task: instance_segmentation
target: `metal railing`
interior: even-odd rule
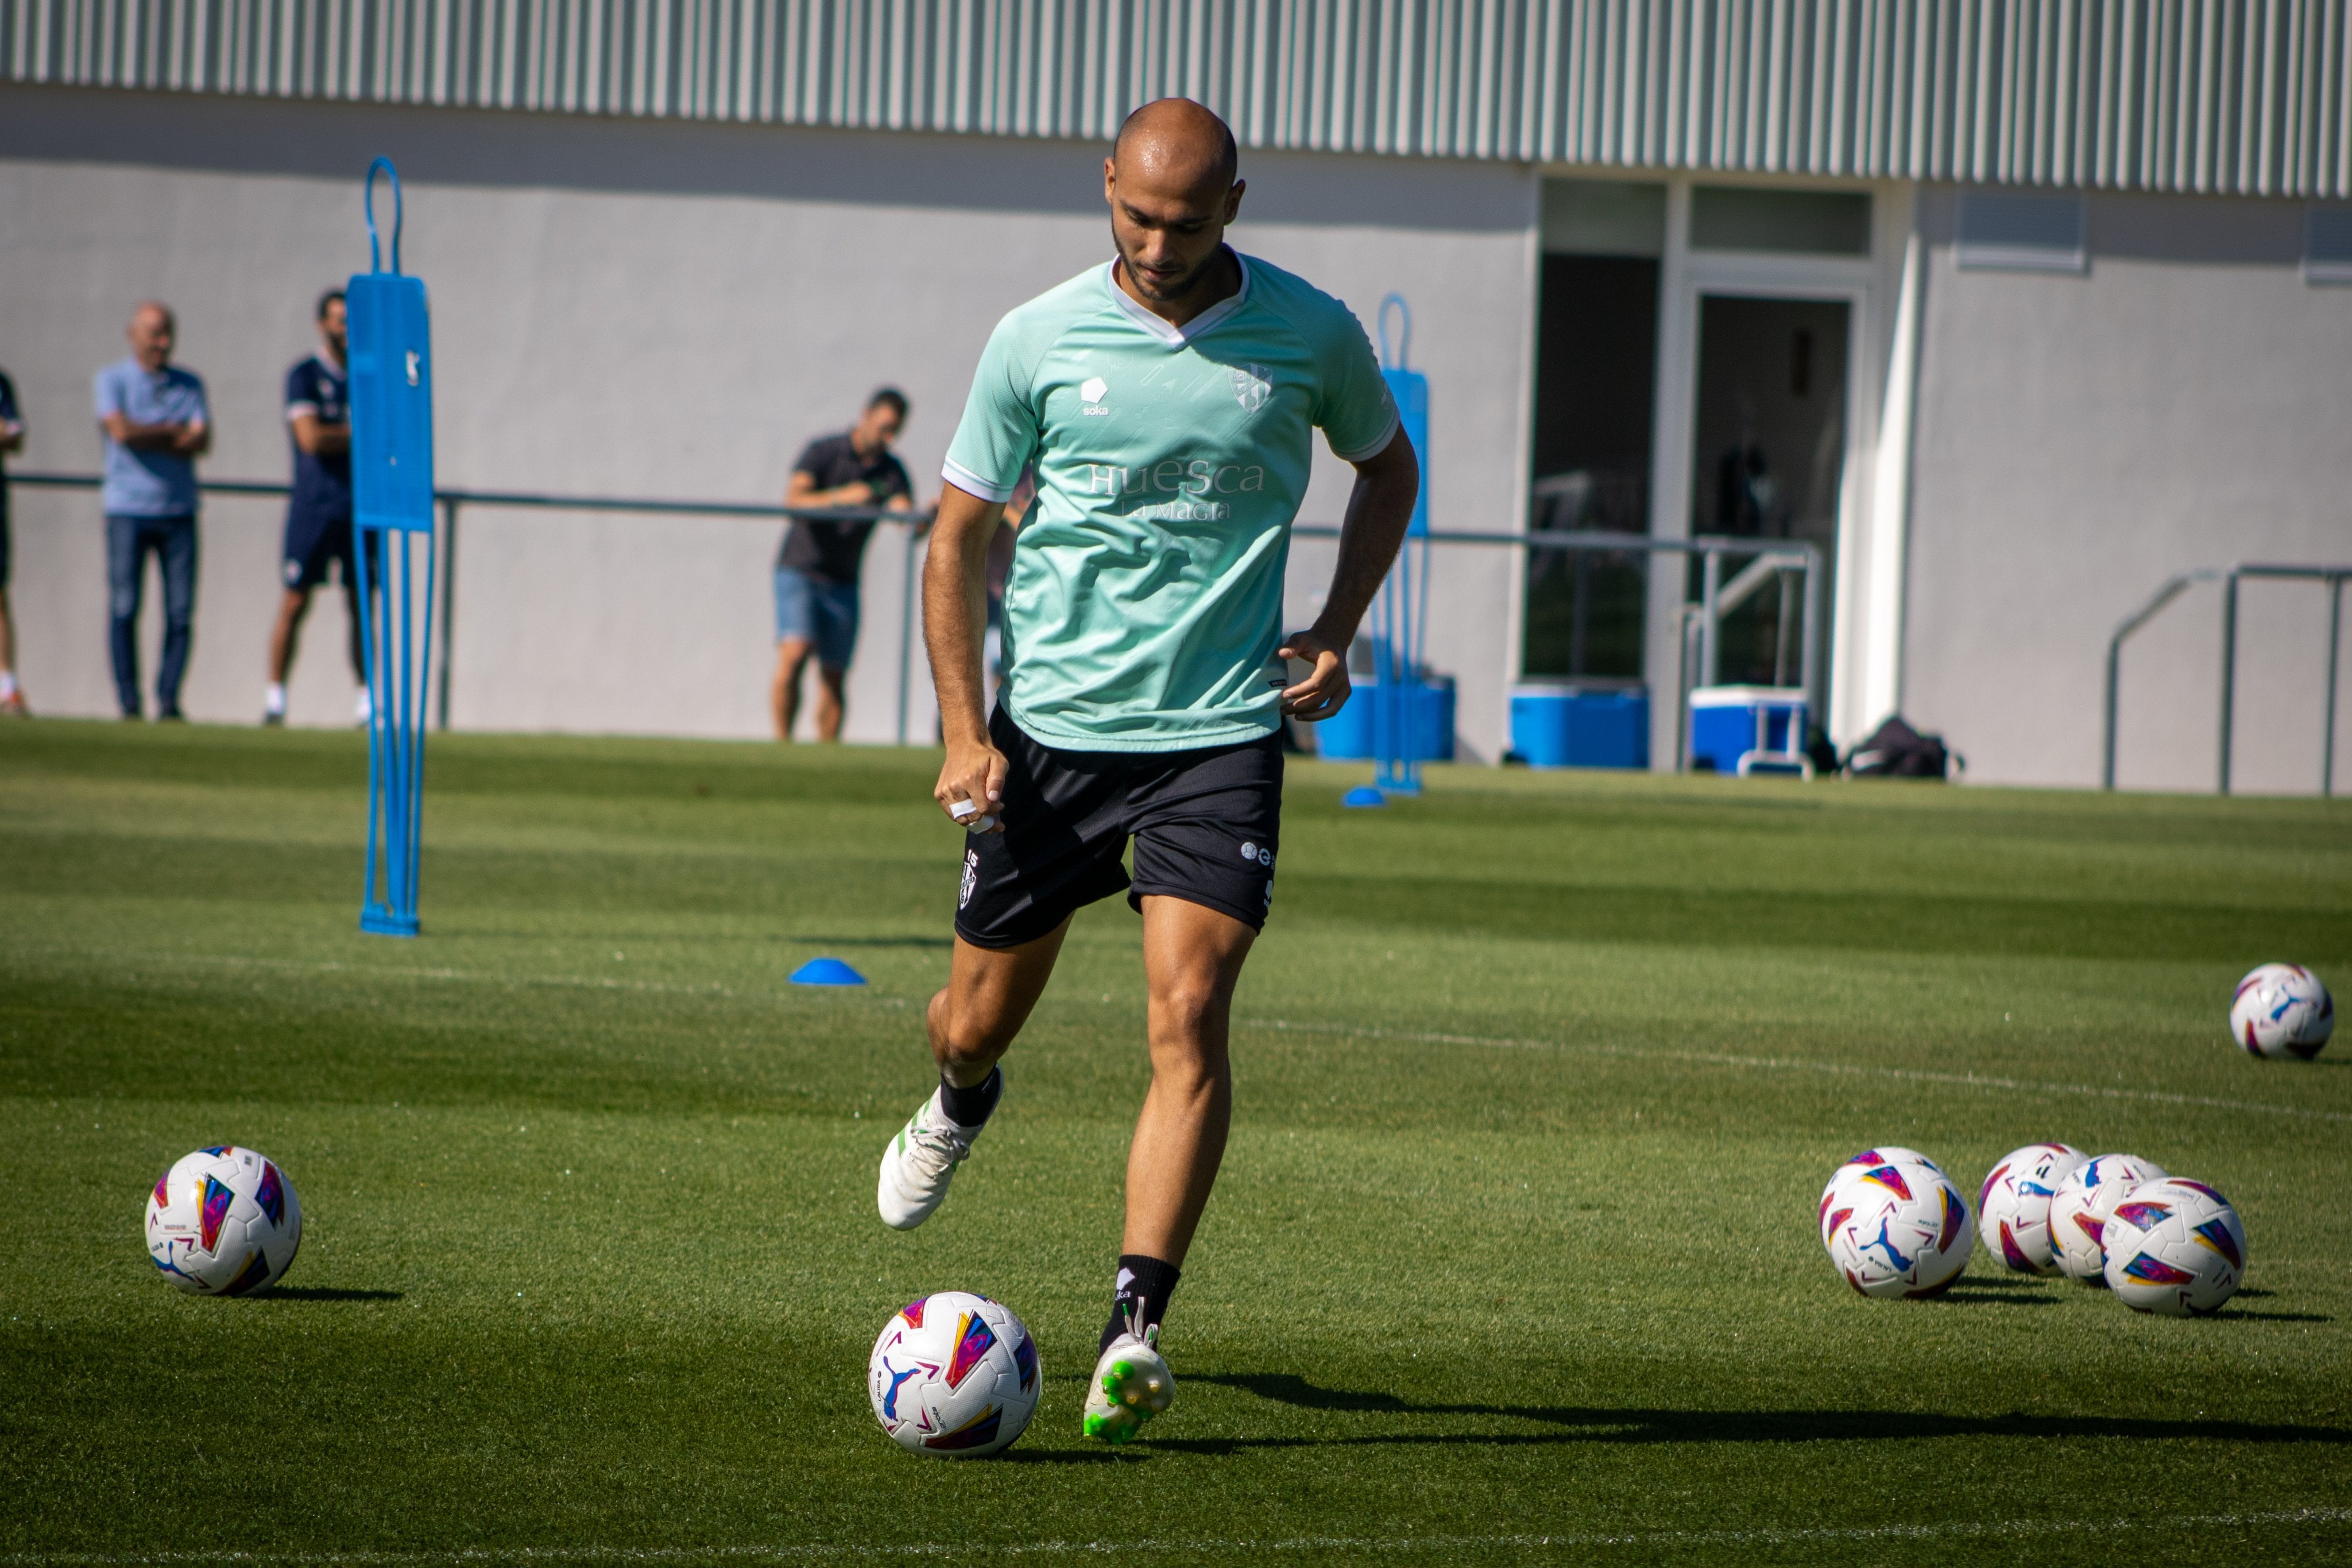
[[[2332,796],[2344,583],[2352,577],[2352,566],[2305,566],[2242,563],[2228,568],[2195,570],[2176,574],[2117,626],[2107,645],[2103,707],[2102,789],[2115,789],[2119,698],[2120,657],[2124,643],[2193,584],[2208,581],[2222,582],[2221,670],[2217,773],[2217,792],[2227,797],[2231,789],[2239,587],[2242,579],[2307,580],[2326,584],[2329,598],[2327,649],[2324,678],[2320,794],[2325,799]]]
[[[436,727],[446,732],[450,727],[458,533],[461,509],[467,506],[679,516],[728,517],[773,520],[885,521],[907,526],[907,565],[898,688],[897,737],[901,745],[907,742],[909,715],[915,553],[920,536],[935,514],[935,508],[896,509],[882,507],[796,508],[772,504],[601,497],[567,497],[528,492],[436,488],[434,497],[443,522],[440,601],[435,612],[440,620],[439,667],[436,685]],[[288,496],[290,487],[282,482],[201,480],[199,489],[208,494],[262,497]],[[8,482],[36,487],[96,489],[103,483],[100,476],[31,472],[8,475]]]
[[[1432,530],[1427,537],[1433,545],[1518,549],[1529,551],[1642,551],[1701,558],[1701,600],[1682,608],[1680,635],[1696,634],[1698,685],[1717,683],[1721,620],[1771,582],[1780,586],[1783,630],[1776,654],[1776,680],[1785,673],[1788,612],[1792,598],[1801,601],[1800,682],[1817,721],[1820,712],[1822,551],[1811,541],[1705,536],[1672,540],[1641,534],[1593,531],[1490,532]],[[460,516],[466,507],[734,517],[765,520],[878,521],[906,526],[896,733],[899,745],[908,741],[918,549],[936,508],[794,508],[777,504],[555,495],[532,492],[452,488],[435,491],[443,526],[435,727],[446,731],[450,719]],[[96,490],[102,482],[97,475],[30,472],[9,475],[9,483],[36,487]],[[207,494],[257,497],[285,497],[290,486],[276,482],[205,479],[199,486]],[[1337,539],[1342,529],[1332,524],[1299,524],[1291,530],[1298,538]],[[1720,569],[1725,557],[1748,559],[1748,564],[1726,583]],[[1678,704],[1692,683],[1687,657],[1677,675]],[[1801,588],[1792,591],[1787,579],[1801,573]]]

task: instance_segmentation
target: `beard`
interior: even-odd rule
[[[1115,234],[1115,243],[1129,281],[1139,294],[1156,302],[1169,303],[1181,300],[1203,281],[1207,272],[1222,255],[1222,245],[1195,266],[1175,278],[1165,280],[1155,278],[1138,267],[1123,246],[1118,246]]]

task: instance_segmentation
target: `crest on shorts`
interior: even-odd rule
[[[968,905],[975,891],[978,871],[978,857],[976,852],[968,850],[962,870],[958,907],[961,910]]]
[[[1273,392],[1272,371],[1268,368],[1254,363],[1229,366],[1229,375],[1234,394],[1244,413],[1255,413],[1264,406]]]

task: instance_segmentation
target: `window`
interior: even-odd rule
[[[1545,253],[1657,257],[1664,253],[1665,187],[1654,183],[1548,179],[1543,185],[1542,243]]]
[[[2304,274],[2306,282],[2313,285],[2352,284],[2352,205],[2328,205],[2315,204],[2306,208]]]
[[[1961,268],[2084,273],[2087,269],[2084,201],[2079,194],[2048,195],[1966,191],[1959,199],[1957,263]]]
[[[1867,193],[1697,186],[1692,193],[1691,244],[1695,248],[1866,256],[1870,252],[1871,197]]]

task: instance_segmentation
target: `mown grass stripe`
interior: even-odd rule
[[[1675,1061],[1758,1070],[1809,1071],[2037,1093],[2058,1093],[2184,1105],[2338,1123],[2352,1122],[2352,1113],[2149,1090],[2030,1081],[1987,1074],[1948,1072],[1787,1057],[1759,1057],[1728,1053],[1322,1024],[1279,1019],[1237,1019],[1239,1026],[1276,1032],[1307,1033],[1413,1043],[1450,1044]]]
[[[1301,1552],[1387,1552],[1495,1549],[1703,1548],[1916,1540],[2007,1538],[2352,1523],[2352,1508],[2305,1508],[2231,1513],[2070,1520],[1961,1521],[1858,1527],[1492,1534],[1051,1541],[998,1543],[967,1542],[886,1544],[826,1543],[682,1547],[490,1548],[432,1552],[226,1552],[114,1554],[21,1553],[0,1556],[0,1563],[80,1568],[207,1563],[398,1568],[406,1564],[490,1563],[671,1563],[869,1559],[1170,1552],[1192,1556],[1212,1552],[1254,1554]]]

